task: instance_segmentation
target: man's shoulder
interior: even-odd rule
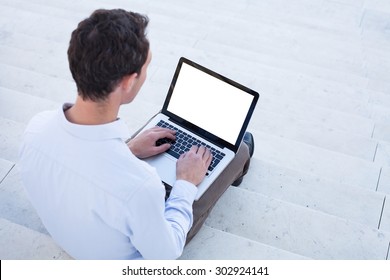
[[[56,116],[59,112],[54,110],[55,111],[47,111],[41,112],[37,114],[31,119],[26,127],[22,140],[22,145],[30,145],[34,143],[36,144],[42,142],[42,141],[46,143],[45,139],[48,139],[48,136],[56,134],[56,130],[58,126],[56,123]]]
[[[37,114],[30,120],[27,126],[26,131],[27,132],[36,132],[42,129],[52,122],[56,117],[59,111],[55,110],[51,110],[53,111],[44,111]]]

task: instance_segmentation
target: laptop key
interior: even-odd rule
[[[225,154],[207,144],[200,140],[163,121],[160,121],[157,125],[162,127],[166,127],[172,129],[176,131],[176,141],[167,138],[159,139],[156,143],[156,145],[161,145],[167,143],[172,144],[171,148],[165,152],[178,159],[182,153],[188,152],[193,145],[200,146],[204,146],[208,148],[211,152],[213,157],[212,161],[208,169],[209,173],[213,171],[220,161],[225,155]]]
[[[171,155],[177,159],[180,157],[180,154],[170,149],[165,152]]]

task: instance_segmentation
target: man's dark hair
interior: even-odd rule
[[[93,12],[91,16],[79,23],[77,28],[72,33],[68,51],[68,57],[70,69],[77,86],[78,93],[84,100],[89,99],[93,101],[102,101],[112,92],[124,76],[135,73],[139,74],[148,56],[149,48],[149,42],[146,36],[146,28],[149,21],[147,17],[139,14],[119,9],[111,10],[100,10]]]

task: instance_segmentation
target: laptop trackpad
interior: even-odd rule
[[[169,155],[165,154],[162,154],[157,156],[146,159],[144,160],[148,163],[155,168],[162,181],[167,184],[171,186],[173,186],[176,180],[176,161],[178,161]]]

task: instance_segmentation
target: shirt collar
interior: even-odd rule
[[[74,104],[66,103],[60,109],[58,113],[58,117],[60,124],[67,132],[76,137],[92,141],[97,141],[111,139],[119,138],[124,140],[130,138],[130,133],[127,126],[124,121],[118,118],[117,120],[110,123],[99,125],[81,125],[72,123],[68,121],[65,115],[64,111],[70,108]]]

